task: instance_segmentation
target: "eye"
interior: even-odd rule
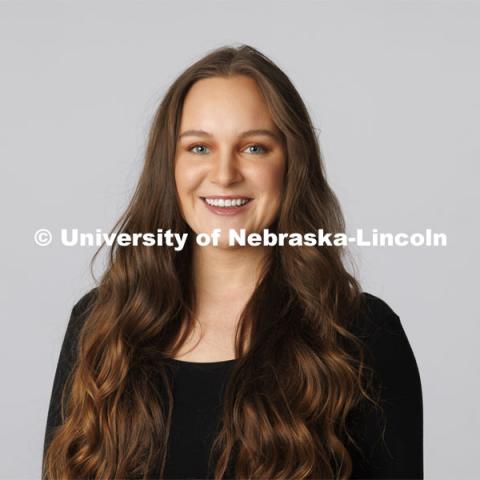
[[[188,151],[193,151],[193,153],[198,153],[202,154],[205,152],[197,151],[199,150],[195,151],[193,150],[197,148],[198,147],[202,147],[200,148],[206,149],[207,147],[205,145],[201,144],[197,144],[188,149]]]
[[[254,144],[247,147],[247,149],[254,148],[255,148],[258,150],[256,151],[252,152],[252,151],[249,153],[267,153],[268,149],[267,148],[263,146],[258,144]],[[261,150],[259,151],[258,151],[259,148]]]

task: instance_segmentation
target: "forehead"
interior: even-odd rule
[[[181,129],[202,129],[214,132],[254,128],[275,127],[266,102],[256,82],[252,78],[242,75],[230,77],[216,77],[200,80],[193,84],[185,98],[181,118]]]

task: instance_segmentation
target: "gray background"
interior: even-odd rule
[[[224,44],[249,43],[267,54],[290,76],[308,106],[320,135],[329,181],[340,198],[350,232],[359,227],[390,232],[421,232],[428,228],[448,234],[447,248],[353,248],[363,289],[383,298],[400,316],[420,367],[424,399],[425,478],[479,478],[478,449],[479,338],[478,273],[478,168],[480,3],[476,2],[339,2],[219,1],[161,2],[0,1],[0,125],[2,237],[1,260],[1,315],[0,478],[38,478],[48,404],[59,351],[72,305],[92,286],[87,264],[95,248],[62,247],[58,241],[43,249],[32,242],[37,228],[78,228],[84,231],[109,230],[127,203],[139,171],[151,117],[167,86],[185,67],[211,49]]]

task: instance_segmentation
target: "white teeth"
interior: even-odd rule
[[[234,206],[237,207],[243,205],[249,201],[245,199],[210,199],[206,198],[205,200],[207,204],[218,207],[230,207]]]

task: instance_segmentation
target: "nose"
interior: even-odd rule
[[[211,167],[209,178],[211,182],[223,186],[227,186],[237,182],[243,178],[234,155],[229,153],[225,153],[223,154],[219,154],[215,159]]]

